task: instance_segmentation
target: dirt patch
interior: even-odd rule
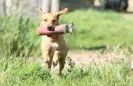
[[[119,60],[124,58],[125,56],[125,54],[124,53],[120,51],[121,52],[116,52],[112,51],[110,52],[102,53],[98,51],[93,51],[81,50],[78,50],[74,51],[69,51],[68,56],[66,59],[66,62],[64,70],[68,70],[74,68],[82,69],[87,67],[91,64],[94,63],[98,65],[105,65],[110,63],[115,62]],[[43,66],[43,61],[41,57],[30,57],[28,60],[28,62],[32,63],[33,62],[37,62],[41,65]],[[54,69],[58,69],[59,65],[58,66]]]
[[[132,20],[133,20],[133,13],[123,13],[122,16],[127,19]]]
[[[103,53],[91,51],[82,51],[78,50],[80,51],[70,51],[68,55],[68,58],[66,60],[66,67],[71,67],[69,66],[74,67],[78,68],[76,67],[81,68],[86,67],[93,63],[100,64],[106,64],[107,63],[116,61],[120,59],[124,58],[124,54],[116,52],[115,54],[115,52]]]

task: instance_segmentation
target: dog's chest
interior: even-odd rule
[[[55,40],[52,39],[48,37],[44,36],[42,38],[42,44],[43,48],[51,48],[56,49],[60,47],[59,45],[59,41],[55,39]]]

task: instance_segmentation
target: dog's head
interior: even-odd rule
[[[55,26],[59,25],[58,20],[60,15],[64,14],[69,11],[68,10],[67,8],[66,8],[62,10],[54,13],[46,13],[42,11],[44,10],[40,9],[41,19],[40,25],[45,27],[49,29],[49,30],[53,30]]]

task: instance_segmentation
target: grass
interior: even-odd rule
[[[99,65],[93,64],[88,67],[85,69],[72,69],[72,71],[71,72],[65,71],[64,72],[62,76],[60,78],[56,76],[51,76],[48,72],[43,70],[38,63],[34,62],[29,63],[21,58],[17,58],[13,56],[9,57],[8,59],[4,57],[2,58],[4,59],[0,60],[0,85],[3,86],[42,86],[132,86],[133,84],[128,66],[128,60],[126,59],[120,60],[116,62],[107,64],[105,65]]]
[[[40,56],[41,53],[39,48],[40,44],[40,37],[36,35],[35,31],[39,24],[38,19],[34,19],[27,16],[20,14],[16,14],[18,15],[14,15],[7,17],[0,16],[0,85],[3,86],[132,86],[133,84],[128,67],[128,58],[132,57],[132,54],[126,55],[124,59],[116,62],[110,63],[106,65],[99,65],[93,64],[88,67],[85,69],[72,69],[71,68],[72,72],[64,71],[63,75],[59,78],[55,76],[51,76],[47,71],[43,70],[37,62],[29,62],[25,59],[30,56]],[[105,12],[92,10],[91,9],[89,10],[77,10],[73,12],[67,14],[63,16],[61,16],[60,21],[62,23],[68,23],[73,22],[75,25],[75,31],[71,34],[66,34],[65,36],[67,44],[69,45],[71,49],[87,48],[103,46],[103,45],[107,45],[111,47],[112,47],[119,44],[123,44],[122,48],[123,47],[132,46],[133,41],[132,37],[133,35],[133,31],[131,27],[133,27],[133,20],[128,20],[124,18],[119,14],[114,12],[108,11]]]
[[[71,34],[67,34],[65,35],[66,41],[69,46],[71,49],[90,48],[102,46],[106,46],[106,45],[110,46],[114,46],[120,44],[124,44],[124,46],[128,46],[132,45],[133,41],[132,37],[133,35],[133,31],[131,27],[133,27],[133,20],[129,20],[124,18],[119,14],[111,11],[105,11],[107,12],[101,11],[90,10],[92,9],[88,10],[78,10],[67,14],[63,16],[61,16],[60,21],[62,23],[68,23],[73,22],[75,25],[75,31]],[[0,36],[1,34],[0,41],[0,45],[2,48],[0,51],[1,53],[6,54],[14,54],[14,53],[19,56],[20,54],[25,56],[36,55],[40,55],[40,48],[38,48],[40,45],[40,37],[36,35],[36,29],[39,25],[38,19],[37,18],[33,19],[21,14],[22,15],[17,15],[6,17],[0,17]]]
[[[4,54],[5,55],[15,54],[19,56],[19,55],[28,56],[32,53],[35,53],[31,51],[33,51],[33,46],[34,48],[34,49],[39,46],[39,36],[37,36],[35,30],[36,32],[36,28],[38,23],[36,22],[31,22],[34,21],[30,18],[26,16],[19,14],[15,15],[6,17],[1,17],[0,20],[1,24],[0,25],[0,33],[1,37],[0,38],[1,42],[0,44],[1,48],[0,53]]]
[[[68,36],[67,40],[69,44],[72,48],[79,48],[81,46],[85,48],[90,48],[90,47],[106,45],[113,46],[119,44],[131,45],[133,42],[132,36],[133,31],[131,27],[132,27],[133,23],[133,21],[131,20],[124,19],[120,14],[112,12],[111,11],[105,12],[89,10],[79,10],[64,16],[60,19],[63,19],[64,22],[68,22],[73,21],[75,25],[75,33],[72,35]]]

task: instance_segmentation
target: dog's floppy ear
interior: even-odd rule
[[[58,11],[56,15],[59,15],[57,16],[64,14],[68,12],[68,8],[65,8],[63,9],[59,11]]]

